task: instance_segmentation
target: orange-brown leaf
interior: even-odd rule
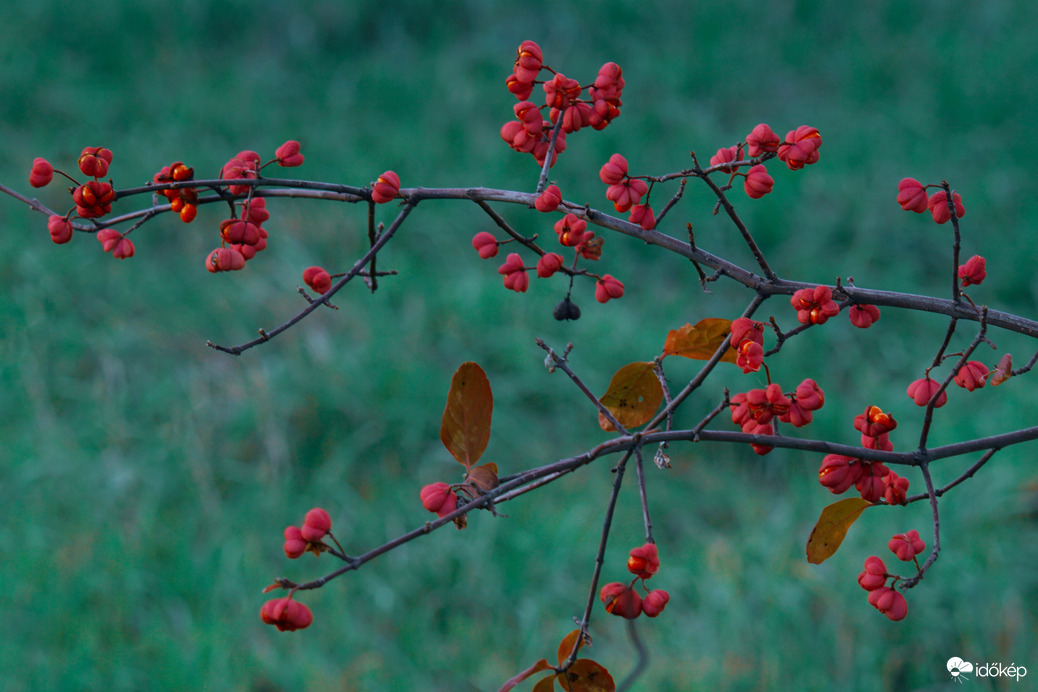
[[[626,365],[616,372],[612,378],[607,391],[600,400],[621,425],[628,429],[640,426],[649,421],[658,409],[663,398],[663,389],[654,370],[655,364],[651,362],[637,362]],[[599,423],[604,431],[612,431],[616,428],[600,412]]]
[[[1008,380],[1012,375],[1012,355],[1006,352],[1000,359],[996,367],[992,372],[990,382],[993,386],[997,386]]]
[[[849,528],[858,518],[866,508],[873,504],[861,498],[846,498],[825,507],[810,535],[806,549],[808,561],[814,564],[820,564],[834,554],[844,539]]]
[[[519,673],[515,676],[504,683],[498,692],[507,692],[532,675],[546,670],[550,670],[552,666],[543,658],[527,669]],[[552,677],[548,677],[549,683],[549,691]]]
[[[674,355],[700,360],[706,360],[710,359],[724,340],[730,335],[731,321],[723,318],[707,318],[699,321],[696,325],[687,324],[677,330],[669,331],[664,347],[663,356]],[[720,360],[735,363],[738,355],[730,346]]]
[[[607,669],[591,659],[579,659],[574,664],[564,675],[557,676],[559,682],[563,689],[573,692],[615,692],[615,683]]]
[[[474,362],[466,362],[461,365],[453,375],[441,424],[441,440],[446,448],[455,459],[469,469],[476,463],[485,450],[489,441],[493,403],[493,397],[489,382],[482,368]]]
[[[556,676],[552,675],[541,679],[533,688],[532,692],[553,692],[554,688],[553,682]]]
[[[580,634],[580,629],[569,632],[561,641],[558,648],[558,662],[560,666],[569,658],[573,651],[574,646]],[[578,648],[584,645],[584,641],[582,637]]]
[[[485,493],[496,487],[499,483],[496,464],[492,463],[488,463],[472,467],[469,470],[466,481],[474,485],[479,491]]]

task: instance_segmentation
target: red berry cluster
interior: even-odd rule
[[[763,323],[744,317],[740,317],[733,321],[730,328],[730,344],[737,354],[737,365],[742,369],[744,374],[759,371],[762,364],[764,355],[763,346]]]
[[[858,577],[858,584],[869,593],[868,602],[893,621],[902,620],[907,614],[907,603],[902,593],[892,588],[901,577],[888,573],[884,562],[878,556],[870,556],[865,561],[863,570]],[[916,556],[925,550],[925,544],[915,529],[903,534],[897,534],[888,542],[888,548],[902,561],[915,561],[918,568]],[[887,579],[892,579],[888,587]]]
[[[795,427],[802,427],[812,421],[812,412],[821,408],[824,404],[824,393],[813,379],[803,379],[792,394],[783,394],[779,384],[771,383],[765,388],[752,389],[746,392],[738,393],[731,397],[729,406],[733,423],[740,426],[743,433],[759,435],[775,435],[774,419],[791,424]],[[771,451],[772,447],[762,444],[750,443],[756,454],[764,455]]]
[[[330,536],[331,522],[330,516],[327,511],[321,508],[313,508],[306,513],[302,527],[288,526],[284,531],[284,552],[288,558],[295,559],[308,552],[318,555],[329,548],[322,540],[326,535]]]
[[[953,212],[957,218],[963,218],[965,211],[960,196],[957,192],[952,191],[952,203],[949,209],[947,192],[942,188],[928,196],[926,190],[931,187],[942,187],[936,184],[924,185],[914,178],[904,178],[899,183],[897,201],[904,210],[919,213],[930,211],[935,222],[939,224],[943,224],[950,220]]]
[[[48,230],[53,241],[57,244],[64,244],[71,240],[74,228],[70,219],[73,213],[84,219],[97,219],[109,213],[116,196],[111,182],[104,182],[99,179],[106,176],[113,158],[112,150],[102,147],[85,147],[76,161],[81,173],[95,179],[82,184],[63,171],[56,171],[76,184],[70,191],[75,208],[63,216],[53,215],[48,218]],[[109,252],[119,260],[133,256],[135,248],[131,241],[115,229],[108,228],[97,231],[97,237],[105,252]],[[50,163],[42,158],[35,158],[30,171],[29,182],[34,187],[44,187],[52,181],[55,171]]]
[[[985,386],[991,375],[993,384],[999,384],[1009,377],[1011,368],[1011,356],[1006,355],[1000,361],[995,370],[991,370],[982,362],[974,360],[967,361],[953,376],[953,380],[958,386],[971,392]],[[914,381],[907,387],[907,395],[919,406],[924,407],[928,405],[930,400],[940,391],[934,403],[935,408],[941,407],[947,403],[947,391],[941,391],[941,383],[930,378],[928,369],[925,377]]]
[[[179,215],[182,221],[186,223],[193,221],[197,214],[197,205],[198,193],[197,188],[191,187],[166,189],[161,192],[170,202],[171,210]],[[186,182],[192,180],[194,176],[194,169],[178,161],[168,166],[165,166],[153,176],[153,182],[159,184],[177,182]]]
[[[236,271],[244,268],[245,263],[267,247],[268,231],[260,225],[269,219],[270,215],[266,208],[266,200],[261,197],[249,197],[236,206],[237,215],[222,221],[219,227],[222,245],[210,252],[206,259],[205,265],[209,272]]]
[[[760,123],[746,136],[745,141],[729,147],[720,148],[710,159],[710,169],[732,175],[729,185],[737,176],[742,176],[744,192],[752,199],[758,199],[770,193],[773,189],[774,181],[763,163],[752,164],[745,173],[738,172],[741,166],[735,163],[744,160],[744,152],[751,159],[758,159],[767,155],[776,155],[791,170],[798,170],[819,160],[818,148],[823,144],[818,128],[804,125],[788,132],[783,141],[766,123]]]
[[[261,225],[270,218],[265,199],[254,195],[254,187],[246,184],[230,184],[227,189],[231,194],[247,196],[240,204],[232,208],[232,216],[220,223],[221,246],[211,251],[206,257],[205,266],[211,272],[238,271],[267,246],[268,231]],[[274,163],[282,167],[293,167],[301,165],[304,161],[300,143],[295,140],[288,140],[278,147],[272,160],[262,164],[260,155],[252,150],[243,150],[226,162],[221,168],[220,178],[226,180],[257,180],[263,168]],[[175,213],[180,205],[170,193],[196,193],[194,188],[163,191],[171,201],[171,207]],[[177,171],[175,163],[168,174],[177,180]],[[166,173],[165,167],[155,178],[155,182],[167,182],[158,178]],[[191,204],[189,199],[183,203],[186,208]],[[179,210],[180,215],[184,220],[184,210]],[[190,177],[190,173],[180,172],[182,176],[186,175]]]
[[[532,154],[540,165],[544,165],[551,142],[552,129],[562,118],[550,165],[554,165],[558,155],[566,148],[565,136],[587,126],[597,130],[605,128],[619,113],[624,82],[621,67],[611,62],[604,64],[592,84],[585,86],[544,65],[542,51],[536,42],[526,40],[518,48],[513,70],[506,79],[506,87],[519,101],[513,108],[516,119],[505,123],[500,132],[502,139],[515,151]],[[539,106],[530,100],[535,84],[542,84],[545,95],[544,105]],[[546,81],[537,81],[542,69],[550,71],[553,76]],[[543,118],[542,109],[548,109],[548,119]],[[586,88],[588,96],[582,97]]]
[[[310,551],[316,556],[332,548],[322,541],[326,536],[336,541],[331,533],[331,518],[327,511],[316,506],[307,512],[301,527],[289,526],[284,530],[284,552],[288,558],[295,559]],[[294,587],[288,596],[267,601],[261,608],[260,614],[263,622],[276,626],[279,631],[292,631],[306,628],[312,623],[313,617],[311,610],[305,605],[293,600]],[[285,585],[282,580],[265,589],[268,591]]]
[[[98,179],[107,174],[113,155],[110,150],[100,147],[88,147],[83,149],[78,161],[80,171],[84,174],[95,178],[94,180],[75,187],[72,192],[73,201],[76,206],[75,212],[79,217],[87,219],[98,218],[103,216],[111,211],[111,205],[116,197],[111,182],[103,182]]]
[[[833,298],[833,290],[825,286],[817,286],[813,288],[800,289],[793,294],[790,300],[791,306],[796,310],[798,321],[804,325],[823,324],[839,313],[840,307]],[[864,329],[872,326],[880,317],[880,311],[875,305],[867,304],[855,304],[850,306],[848,313],[849,319],[854,326]]]
[[[835,494],[841,494],[853,486],[858,490],[863,499],[874,503],[884,499],[888,505],[905,504],[909,482],[880,462],[864,460],[837,454],[830,454],[825,457],[819,470],[819,482]],[[855,417],[854,426],[861,434],[861,443],[864,448],[885,451],[893,451],[893,445],[889,440],[889,432],[896,428],[897,423],[893,416],[876,406],[868,406],[863,413]]]
[[[633,619],[644,613],[648,617],[656,617],[663,611],[670,599],[669,593],[661,589],[649,590],[644,582],[658,572],[660,565],[657,548],[654,543],[647,543],[642,546],[631,550],[627,563],[628,571],[636,576],[629,584],[618,582],[607,583],[600,591],[600,598],[607,612],[628,619]],[[635,584],[640,581],[646,594],[643,598],[635,589]]]
[[[587,275],[596,279],[595,297],[598,302],[603,303],[624,296],[624,284],[609,273],[601,276],[576,269],[579,259],[594,261],[600,260],[604,239],[595,235],[588,227],[587,221],[573,213],[568,212],[553,225],[560,246],[573,249],[573,262],[569,268],[565,268],[565,258],[557,252],[547,252],[529,242],[541,255],[535,267],[525,266],[520,253],[509,253],[504,262],[498,269],[506,288],[521,293],[529,289],[529,270],[535,270],[538,278],[548,278],[561,271],[573,276],[579,274]],[[497,256],[500,245],[512,240],[499,240],[491,233],[482,230],[472,237],[472,246],[483,260]],[[562,203],[561,193],[557,185],[550,185],[535,201],[535,208],[546,213],[556,211]],[[580,313],[568,296],[558,307],[569,306],[562,313],[557,307],[555,314],[558,319],[576,319]]]

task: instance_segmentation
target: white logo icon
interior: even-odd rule
[[[959,682],[970,679],[963,674],[973,672],[974,668],[973,664],[958,657],[952,657],[947,662],[946,666],[952,678]]]

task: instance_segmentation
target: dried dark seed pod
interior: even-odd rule
[[[567,320],[578,320],[581,314],[580,308],[570,300],[568,295],[554,307],[553,314],[555,319],[560,321]]]

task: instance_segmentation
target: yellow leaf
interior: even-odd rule
[[[703,360],[709,360],[724,341],[730,336],[731,321],[723,318],[707,318],[699,321],[696,325],[687,324],[677,330],[669,331],[664,347],[663,356],[676,355],[692,359]],[[737,361],[737,354],[730,346],[720,360],[733,363]]]
[[[612,378],[607,391],[600,400],[621,425],[628,429],[642,425],[650,420],[659,407],[663,397],[663,389],[654,370],[655,364],[651,362],[637,362],[626,365],[616,372]],[[599,423],[603,430],[608,431],[616,429],[600,412]]]
[[[844,539],[849,528],[858,518],[866,508],[873,504],[861,498],[846,498],[825,507],[810,535],[806,549],[808,561],[814,564],[820,564],[834,554]]]
[[[482,368],[474,362],[466,362],[461,365],[453,375],[441,424],[441,441],[454,458],[468,469],[474,465],[485,450],[489,441],[493,402],[493,397],[489,382]]]

